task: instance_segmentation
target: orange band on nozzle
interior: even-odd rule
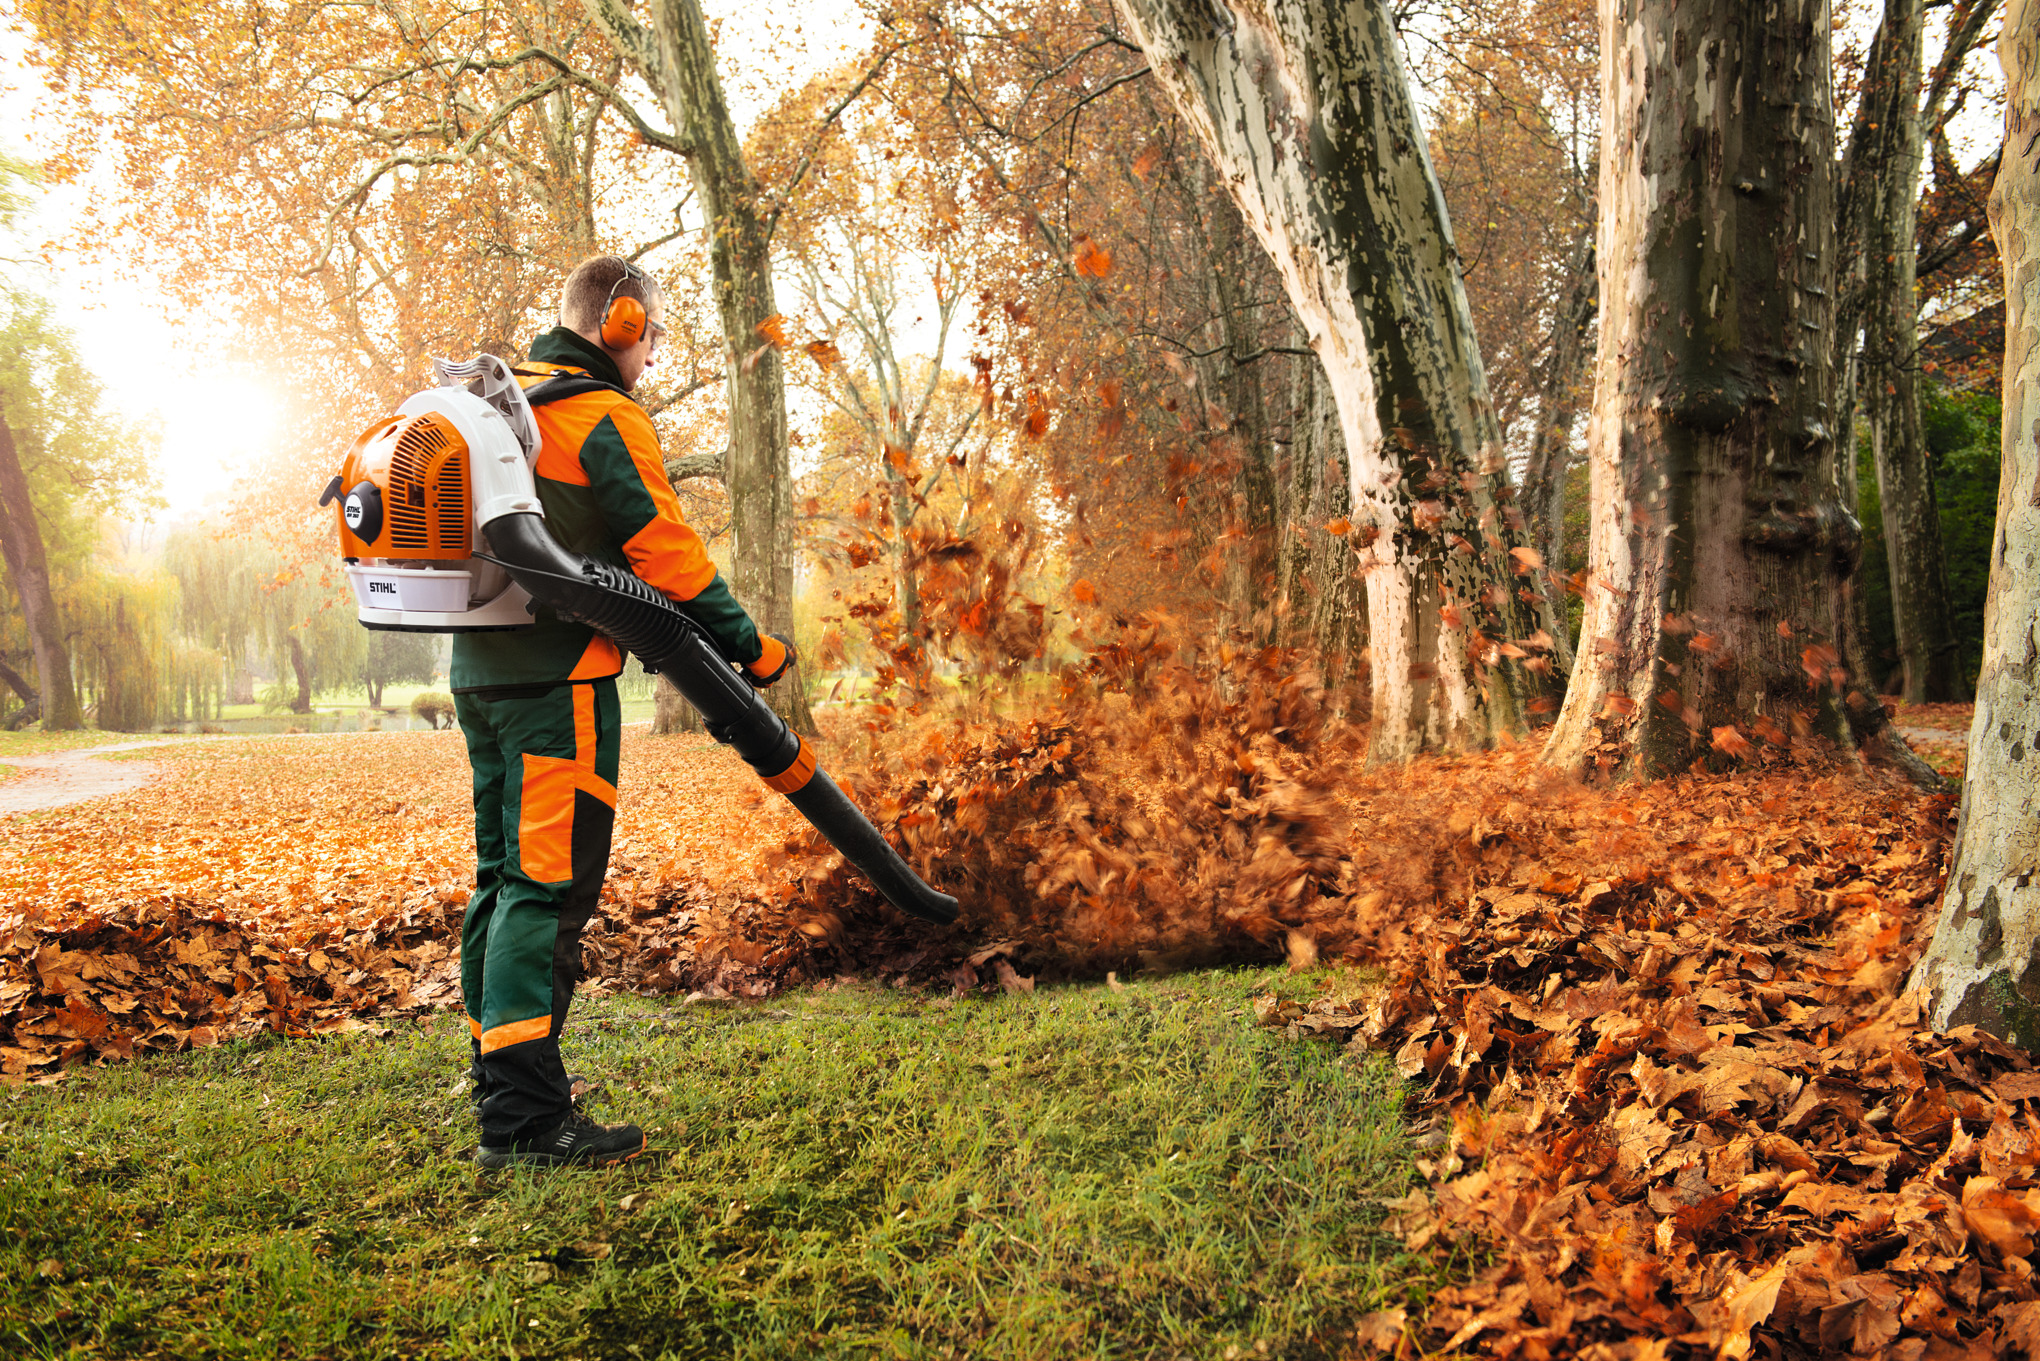
[[[782,794],[791,794],[808,784],[816,769],[816,758],[810,745],[802,737],[796,758],[787,769],[774,776],[763,778],[763,783],[769,788]]]

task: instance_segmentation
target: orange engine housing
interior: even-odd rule
[[[433,412],[419,415],[385,417],[357,438],[342,462],[339,524],[342,558],[461,560],[473,556],[467,444],[451,421]],[[378,514],[363,519],[362,529],[373,532],[365,539],[347,524],[347,498],[367,483],[374,488]]]

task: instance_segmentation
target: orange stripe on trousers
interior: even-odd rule
[[[486,1054],[517,1044],[543,1038],[550,1032],[552,1019],[549,1014],[492,1027],[480,1035],[481,1053]]]

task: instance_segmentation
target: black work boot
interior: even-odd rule
[[[538,1135],[518,1139],[505,1146],[481,1145],[474,1158],[482,1168],[502,1168],[516,1166],[546,1166],[607,1167],[627,1161],[642,1153],[647,1143],[641,1128],[631,1124],[601,1125],[577,1110],[558,1125]]]

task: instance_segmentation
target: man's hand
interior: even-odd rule
[[[790,640],[778,634],[768,634],[761,639],[763,649],[760,658],[740,668],[740,672],[754,688],[764,689],[777,682],[798,660],[796,650]]]

